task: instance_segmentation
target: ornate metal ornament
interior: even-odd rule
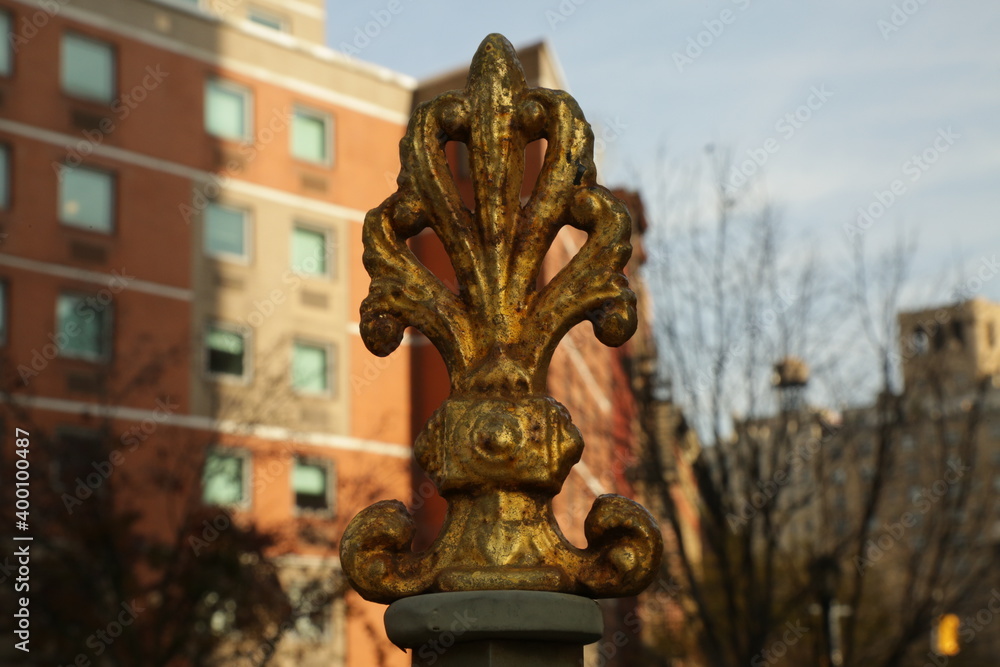
[[[552,501],[582,453],[583,440],[565,408],[546,394],[547,370],[555,347],[572,326],[589,319],[599,341],[610,346],[622,345],[636,330],[635,298],[622,271],[631,254],[629,216],[623,204],[596,182],[592,131],[577,103],[564,91],[528,87],[512,45],[495,33],[484,40],[473,58],[466,89],[446,93],[416,108],[400,146],[401,167],[397,191],[366,216],[363,232],[365,266],[373,281],[361,308],[361,334],[370,352],[385,357],[399,346],[406,326],[418,328],[438,348],[450,372],[451,393],[415,440],[415,456],[449,504],[442,533],[425,552],[411,551],[415,524],[401,501],[381,501],[360,512],[348,525],[341,546],[341,563],[350,582],[365,599],[386,603],[421,593],[510,589],[564,592],[595,597],[629,596],[644,590],[657,570],[663,543],[654,519],[639,504],[615,494],[598,497],[585,521],[586,549],[575,548],[563,536],[553,516]],[[418,261],[405,241],[428,227],[440,237],[460,283],[457,296]],[[589,238],[570,263],[542,288],[536,281],[547,250],[564,224],[586,231]],[[447,140],[468,144],[476,210],[464,207],[443,152]],[[543,137],[548,142],[543,166],[530,200],[522,206],[520,198],[526,144]]]

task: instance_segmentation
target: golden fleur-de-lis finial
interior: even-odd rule
[[[583,441],[565,409],[546,394],[546,375],[554,349],[572,326],[589,319],[599,340],[614,347],[625,342],[636,329],[635,297],[622,270],[630,257],[630,220],[625,206],[596,182],[592,131],[576,101],[563,91],[529,88],[512,46],[502,35],[488,35],[474,56],[465,90],[448,92],[416,108],[400,146],[401,169],[396,192],[366,216],[363,233],[365,266],[373,281],[361,308],[361,334],[369,350],[383,357],[397,348],[408,325],[419,329],[439,350],[449,370],[452,392],[416,440],[415,455],[450,505],[445,525],[436,542],[424,553],[409,550],[415,525],[401,502],[385,500],[361,512],[349,525],[340,549],[345,573],[364,598],[385,602],[424,592],[495,589],[551,590],[599,596],[632,595],[646,587],[658,563],[663,545],[654,521],[644,509],[624,497],[607,495],[597,499],[585,523],[588,549],[576,549],[564,539],[552,516],[551,500],[582,453]],[[458,277],[457,295],[417,260],[405,241],[429,227],[441,240]],[[568,225],[587,232],[589,238],[574,258],[544,286],[538,286],[543,259],[559,230]],[[443,151],[447,141],[465,142],[469,150],[475,204],[472,211],[463,204]],[[539,138],[548,141],[542,168],[528,202],[521,204],[525,145]]]

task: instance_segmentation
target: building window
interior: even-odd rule
[[[256,7],[250,7],[247,14],[248,20],[256,24],[278,31],[284,32],[287,28],[287,23],[282,17],[263,9]]]
[[[215,136],[238,141],[248,138],[251,132],[251,123],[250,119],[251,99],[250,93],[247,89],[232,83],[216,80],[208,80],[205,89],[205,123],[206,131]]]
[[[4,11],[0,11],[0,35],[3,39],[3,43],[0,46],[0,76],[11,76],[13,69],[13,40],[11,39],[12,33],[13,22],[10,14]]]
[[[202,499],[204,504],[211,505],[235,505],[246,504],[249,500],[248,493],[249,461],[247,454],[230,450],[226,451],[213,450],[207,454],[204,465],[202,479]]]
[[[206,359],[206,370],[210,375],[242,378],[245,374],[245,358],[246,344],[245,337],[240,333],[230,328],[217,325],[209,325],[205,337]]]
[[[328,264],[327,242],[328,232],[312,228],[296,226],[293,230],[291,248],[291,262],[293,271],[299,274],[308,276],[321,277],[329,275]]]
[[[0,144],[0,209],[5,209],[9,208],[10,202],[11,180],[10,155],[10,151],[7,145]]]
[[[98,298],[75,294],[59,294],[56,307],[57,337],[60,356],[95,361],[104,361],[110,356],[111,338],[111,304],[102,304]]]
[[[74,96],[102,102],[111,102],[115,95],[115,59],[112,44],[75,34],[64,34],[62,42],[61,58],[62,87],[65,92]]]
[[[295,390],[302,393],[317,394],[325,394],[329,392],[328,346],[296,341],[293,348],[292,373],[292,385]]]
[[[82,428],[75,426],[61,426],[56,428],[53,456],[50,457],[49,469],[54,490],[60,493],[68,491],[71,495],[75,484],[94,471],[93,462],[107,460],[113,441],[102,431]],[[106,485],[102,484],[94,491],[100,496],[107,492]]]
[[[930,346],[930,338],[926,330],[922,327],[918,327],[912,334],[912,341],[914,350],[917,356],[922,356],[928,353]]]
[[[996,344],[996,330],[994,321],[987,324],[987,343],[989,348],[992,349]]]
[[[934,328],[933,337],[934,350],[939,351],[943,350],[946,344],[946,333],[944,327],[939,325]]]
[[[305,161],[324,164],[329,163],[330,149],[330,117],[324,113],[297,108],[294,112],[292,123],[291,150],[293,157]]]
[[[247,247],[247,221],[248,213],[244,210],[211,203],[205,208],[204,221],[204,246],[206,254],[216,257],[231,258],[246,260],[248,256]]]
[[[331,506],[330,497],[330,468],[326,462],[318,462],[296,457],[292,475],[292,483],[296,508],[302,510],[325,511],[330,510]]]
[[[952,335],[959,344],[959,345],[964,347],[965,343],[965,330],[963,322],[955,319],[952,323]]]
[[[111,233],[114,225],[115,180],[113,174],[105,171],[81,167],[71,167],[61,164],[59,175],[59,219],[64,224],[104,233]]]

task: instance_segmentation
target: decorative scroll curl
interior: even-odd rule
[[[649,585],[662,553],[662,539],[650,514],[635,502],[619,496],[600,496],[585,522],[588,549],[577,549],[564,539],[552,514],[551,501],[582,454],[583,440],[564,407],[545,394],[547,372],[555,347],[571,327],[587,319],[601,343],[620,346],[636,331],[636,299],[623,272],[631,254],[629,214],[622,203],[596,182],[592,131],[577,103],[566,92],[528,87],[512,46],[503,36],[488,35],[474,56],[465,90],[448,92],[416,108],[400,146],[401,167],[397,191],[365,217],[363,262],[373,281],[361,308],[361,335],[369,350],[382,357],[397,349],[407,325],[419,329],[439,350],[451,374],[451,396],[433,416],[415,444],[416,457],[450,505],[442,533],[426,552],[412,553],[413,524],[402,503],[383,501],[359,513],[347,528],[341,550],[343,569],[354,586],[367,599],[385,602],[424,592],[493,589],[528,589],[570,592],[601,597],[633,595]],[[450,290],[415,257],[406,240],[429,228],[440,238],[456,272],[459,293]],[[543,287],[537,286],[543,259],[560,229],[568,224],[589,235],[581,250]],[[465,142],[469,149],[475,206],[471,211],[463,204],[443,151],[447,141]],[[525,145],[540,138],[548,142],[542,169],[527,203],[520,203]]]

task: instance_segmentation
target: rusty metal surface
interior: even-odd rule
[[[551,501],[582,454],[583,440],[565,408],[546,394],[546,375],[555,346],[572,326],[589,319],[599,341],[611,346],[622,345],[636,329],[635,298],[622,271],[631,253],[627,208],[596,182],[592,131],[576,101],[563,91],[528,87],[512,46],[502,35],[488,35],[473,58],[466,89],[446,93],[416,108],[400,146],[401,165],[397,191],[366,216],[363,232],[365,266],[373,281],[361,308],[361,333],[368,350],[382,357],[397,349],[407,325],[421,330],[440,351],[451,375],[451,393],[416,439],[415,456],[449,504],[443,532],[425,552],[411,551],[414,523],[401,502],[384,500],[360,512],[349,524],[341,544],[342,567],[351,583],[364,598],[382,603],[427,592],[521,589],[564,592],[599,597],[629,596],[647,587],[661,558],[662,540],[653,518],[637,503],[618,495],[599,496],[585,520],[586,550],[567,543],[553,516]],[[460,292],[454,294],[415,257],[405,241],[428,227],[439,236],[456,272]],[[556,234],[566,224],[588,232],[588,240],[568,265],[543,287],[536,286],[541,263]],[[463,205],[443,152],[449,140],[468,144],[475,198],[474,212]],[[528,203],[520,202],[525,145],[541,137],[548,141],[543,167]]]

